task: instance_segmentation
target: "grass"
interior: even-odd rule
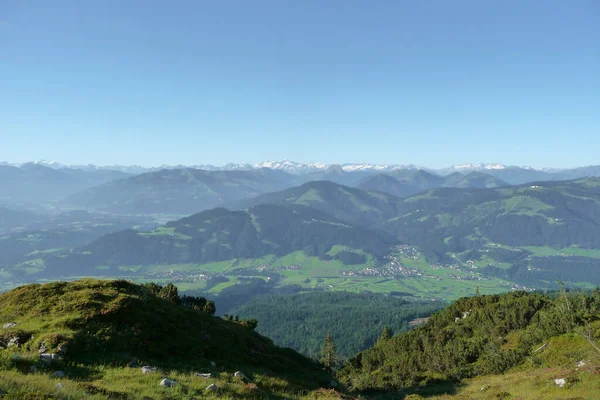
[[[454,393],[425,398],[445,400],[450,399],[480,399],[484,400],[511,399],[546,399],[550,400],[573,399],[596,400],[600,391],[600,353],[594,350],[591,345],[580,336],[569,334],[551,338],[546,348],[528,358],[526,362],[501,375],[492,375],[482,376],[462,382],[447,390]],[[556,385],[555,379],[566,379],[567,383],[563,389]],[[426,397],[418,395],[413,395],[408,399],[415,400]],[[584,362],[585,366],[577,366],[580,361]]]
[[[298,204],[305,205],[309,205],[316,202],[324,202],[320,194],[316,189],[312,188],[305,192],[299,197],[295,200],[295,203]]]
[[[547,246],[523,246],[522,248],[530,252],[537,257],[555,257],[560,256],[564,257],[575,256],[600,259],[600,250],[596,249],[586,249],[578,247],[574,247],[562,248],[558,249]]]
[[[162,226],[157,228],[152,231],[146,232],[139,232],[138,234],[141,236],[146,236],[150,237],[155,236],[165,236],[174,237],[179,239],[188,240],[192,237],[185,235],[176,232],[176,227],[168,227]]]
[[[0,351],[0,393],[8,393],[8,398],[21,399],[28,392],[64,399],[103,398],[141,398],[145,396],[154,399],[203,397],[252,399],[265,397],[300,398],[331,379],[317,364],[290,350],[276,347],[271,342],[241,325],[175,304],[155,296],[143,287],[124,281],[101,281],[88,279],[69,283],[59,282],[42,285],[28,285],[0,295],[0,322],[17,322],[17,327],[0,330],[0,349],[12,338],[19,337],[25,342],[22,346]],[[128,368],[127,363],[134,356],[140,358],[140,364],[160,367],[169,378],[179,382],[178,387],[166,389],[159,386],[162,374],[141,374],[140,368]],[[38,351],[43,342],[51,353],[64,346],[68,349],[64,360],[50,365],[42,364]],[[232,377],[235,370],[241,370],[253,380],[252,386]],[[66,377],[60,380],[64,387],[56,389],[55,370],[65,371]],[[205,380],[195,376],[192,372],[212,372],[215,379]],[[207,394],[204,389],[213,381],[221,390],[215,394]],[[210,367],[211,360],[216,362],[217,367]]]

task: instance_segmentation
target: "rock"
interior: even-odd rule
[[[214,383],[210,385],[205,389],[205,390],[214,392],[218,390],[218,388]]]
[[[61,383],[57,383],[56,386],[57,389],[61,389],[63,388],[63,384]]]
[[[240,371],[236,371],[234,374],[234,377],[241,379],[243,381],[249,382],[250,380],[244,373]]]
[[[41,354],[42,353],[47,353],[48,351],[48,349],[45,343],[46,342],[42,342],[40,345],[38,352]]]
[[[7,348],[14,347],[21,347],[21,338],[17,336],[11,338],[7,344]]]
[[[210,366],[214,368],[215,367],[218,365],[213,361],[211,361],[210,364]]]
[[[162,380],[159,385],[163,387],[173,387],[178,385],[178,383],[172,380],[166,378]]]
[[[586,365],[587,364],[583,361],[581,360],[577,363],[577,367],[580,368]]]
[[[62,356],[52,353],[42,353],[44,354],[40,354],[40,361],[45,364],[50,364],[54,362],[62,360]]]
[[[210,373],[195,373],[195,376],[206,379],[211,378],[212,374]]]
[[[66,374],[62,371],[55,371],[53,375],[56,378],[63,378],[65,375]]]
[[[143,366],[141,370],[142,374],[151,373],[157,372],[157,369],[153,367],[149,366]]]
[[[555,379],[555,384],[560,387],[563,388],[566,384],[566,379],[562,378],[558,379]]]
[[[466,311],[462,313],[462,319],[466,319],[470,314],[472,310],[468,310],[470,311]]]
[[[13,322],[9,322],[11,323],[7,323],[3,324],[3,329],[8,329],[13,328],[17,326],[17,323]]]

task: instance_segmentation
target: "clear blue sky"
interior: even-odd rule
[[[249,162],[277,159],[333,163],[356,162],[415,164],[437,167],[466,162],[499,162],[509,164],[557,167],[600,164],[600,2],[596,0],[493,1],[406,1],[290,0],[256,1],[0,0],[0,160],[16,161],[51,159],[65,163],[128,164],[150,165]]]

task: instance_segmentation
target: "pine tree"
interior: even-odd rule
[[[328,369],[333,370],[337,365],[338,361],[338,357],[336,347],[332,337],[331,331],[328,331],[322,350],[322,357],[321,361]]]
[[[377,341],[377,346],[387,341],[393,336],[392,332],[388,327],[384,327],[384,328],[380,336]]]

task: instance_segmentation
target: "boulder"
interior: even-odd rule
[[[212,374],[210,373],[195,373],[194,375],[201,378],[206,379],[211,378]]]
[[[9,340],[7,344],[7,348],[16,347],[21,347],[21,339],[19,336],[15,336]]]
[[[178,385],[179,384],[175,381],[166,378],[162,380],[159,385],[163,387],[173,387]]]
[[[219,389],[218,388],[214,383],[210,385],[204,390],[215,392]]]
[[[53,377],[58,378],[62,378],[66,375],[65,374],[63,371],[56,371],[53,373]]]
[[[17,326],[17,323],[13,322],[9,322],[11,323],[7,323],[3,324],[3,329],[8,329],[13,328]]]
[[[143,366],[141,370],[142,373],[144,374],[157,372],[157,369],[153,367],[149,366]]]
[[[566,379],[564,378],[558,378],[560,379],[555,379],[555,384],[561,388],[563,388],[566,384]]]

